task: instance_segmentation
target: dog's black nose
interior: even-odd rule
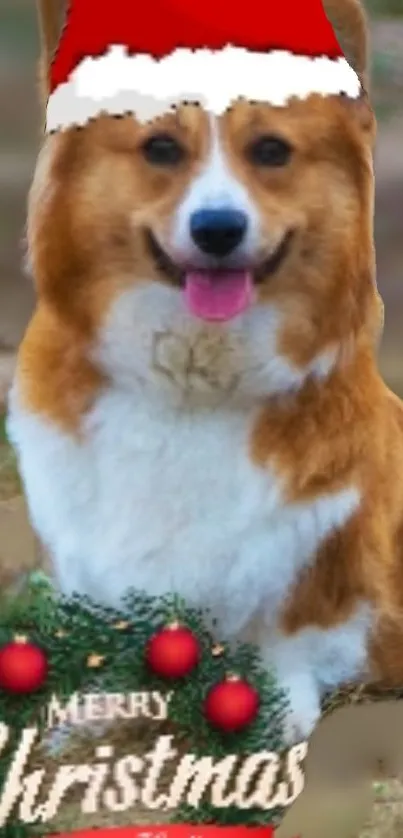
[[[247,217],[243,212],[231,209],[202,209],[192,214],[190,221],[190,230],[193,240],[200,250],[207,255],[217,257],[226,257],[241,243],[247,228]]]

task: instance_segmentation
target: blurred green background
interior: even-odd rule
[[[15,349],[22,335],[33,304],[33,293],[30,281],[24,274],[24,233],[26,198],[40,137],[41,116],[38,93],[37,74],[38,39],[37,35],[36,8],[34,0],[0,0],[0,310],[0,401],[3,381],[3,393],[12,368]],[[373,96],[379,123],[378,144],[376,158],[377,190],[376,217],[376,232],[378,263],[378,282],[386,307],[386,325],[381,351],[381,363],[385,376],[394,388],[403,394],[403,367],[400,360],[403,350],[402,316],[403,312],[403,20],[403,0],[366,0],[371,21],[372,41]]]
[[[403,13],[401,0],[368,0],[367,7],[370,12],[375,15],[402,15]]]

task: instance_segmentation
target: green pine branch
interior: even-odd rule
[[[14,751],[22,729],[34,723],[40,727],[44,724],[43,710],[55,693],[65,701],[75,692],[128,692],[156,690],[163,693],[175,688],[169,704],[169,717],[179,737],[186,741],[189,751],[199,756],[203,754],[218,758],[231,753],[245,755],[261,750],[263,740],[266,748],[275,751],[283,751],[282,727],[287,701],[271,675],[262,666],[255,649],[247,646],[224,650],[221,656],[213,656],[212,650],[217,640],[206,626],[206,613],[187,607],[183,601],[173,596],[156,598],[137,592],[130,592],[120,610],[101,607],[85,597],[61,598],[56,596],[46,577],[37,573],[18,598],[2,601],[0,615],[0,646],[12,640],[15,634],[25,634],[46,652],[49,664],[49,676],[42,688],[29,696],[14,696],[0,690],[0,719],[12,729],[12,738],[6,752],[0,757],[0,791],[3,787]],[[261,702],[257,719],[240,734],[225,734],[211,727],[203,716],[203,703],[210,687],[225,677],[229,671],[246,678],[259,691]],[[178,620],[192,630],[197,637],[201,648],[201,662],[189,676],[171,683],[153,674],[145,662],[144,651],[150,635],[174,619]],[[196,809],[182,805],[172,818],[182,822],[228,824],[277,824],[279,813],[261,810],[218,809],[206,802]],[[43,826],[16,823],[12,814],[9,822],[1,831],[2,838],[31,838],[48,832]],[[99,670],[88,668],[87,661],[90,654],[102,655],[105,661]],[[124,630],[117,630],[118,623],[128,623]]]

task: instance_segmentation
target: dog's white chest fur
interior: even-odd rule
[[[293,369],[276,352],[278,312],[257,306],[225,329],[201,326],[183,311],[177,294],[166,287],[145,285],[120,296],[112,307],[96,348],[97,359],[114,382],[97,400],[91,413],[83,420],[81,443],[41,418],[26,414],[18,405],[18,392],[12,398],[10,430],[17,447],[32,516],[39,532],[52,553],[60,584],[66,592],[79,591],[116,605],[129,586],[156,594],[173,591],[202,606],[211,607],[228,633],[237,633],[261,608],[273,615],[302,568],[313,559],[322,540],[349,517],[359,500],[354,487],[302,504],[286,504],[281,474],[275,474],[269,463],[264,469],[252,463],[250,453],[251,433],[263,399],[270,392],[297,386],[305,374]],[[320,358],[315,373],[320,376],[323,364]]]
[[[249,454],[250,433],[255,416],[250,412],[220,408],[190,411],[172,407],[167,408],[114,388],[102,395],[86,420],[84,441],[79,443],[42,419],[14,412],[11,430],[21,453],[21,463],[34,522],[53,555],[60,584],[66,592],[79,591],[115,605],[129,586],[156,594],[175,591],[191,602],[211,608],[220,619],[225,633],[238,633],[261,608],[273,615],[303,566],[314,558],[319,543],[348,517],[358,498],[353,488],[305,504],[285,505],[279,476],[252,463]]]

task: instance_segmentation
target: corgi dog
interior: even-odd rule
[[[8,432],[17,452],[33,525],[51,557],[56,583],[64,594],[80,593],[116,607],[131,587],[156,595],[176,592],[192,605],[207,608],[216,619],[221,640],[253,642],[289,697],[288,741],[307,738],[318,721],[323,693],[353,679],[403,679],[403,408],[377,372],[376,352],[382,314],[376,287],[373,235],[373,146],[376,126],[367,93],[357,98],[313,95],[278,107],[240,99],[218,117],[199,105],[182,104],[150,122],[103,114],[87,123],[48,135],[41,149],[29,199],[28,248],[37,291],[37,307],[21,345],[9,409]],[[324,7],[349,46],[361,78],[366,73],[367,37],[365,17],[357,0],[327,0]]]

